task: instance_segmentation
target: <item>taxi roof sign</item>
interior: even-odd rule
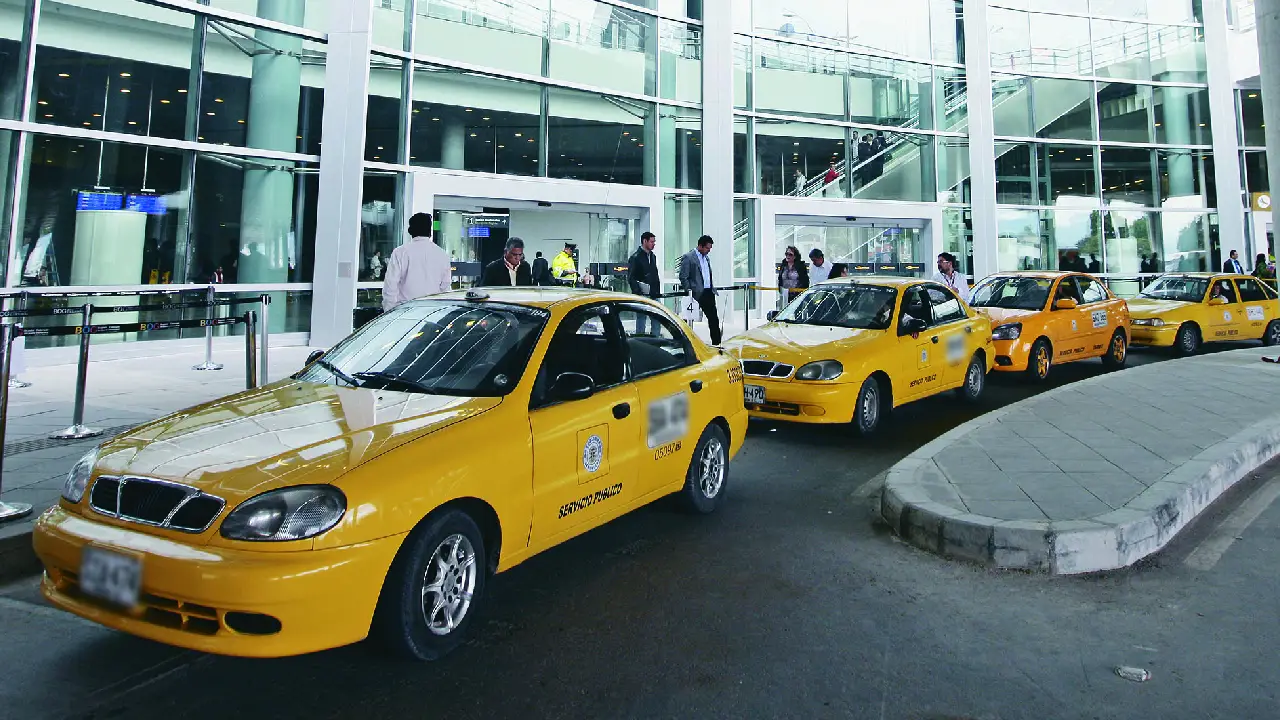
[[[465,299],[468,301],[481,301],[489,299],[490,295],[483,290],[471,289],[466,292]]]

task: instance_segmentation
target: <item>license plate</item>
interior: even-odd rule
[[[765,387],[756,385],[744,385],[744,400],[746,404],[755,404],[757,405],[765,403]]]
[[[83,549],[79,580],[82,591],[86,594],[122,607],[130,608],[136,605],[139,597],[141,576],[141,563],[138,558],[97,548],[90,547]]]

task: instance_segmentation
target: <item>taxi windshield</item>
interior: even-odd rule
[[[1140,293],[1140,297],[1151,299],[1171,300],[1197,303],[1203,300],[1207,291],[1209,282],[1207,278],[1184,276],[1164,276],[1157,279],[1153,283]]]
[[[468,396],[502,396],[511,391],[520,380],[549,313],[540,309],[493,303],[480,304],[423,300],[404,304],[378,317],[301,373],[295,378],[315,382],[338,382],[347,385],[432,394]]]
[[[974,290],[969,304],[973,307],[1005,308],[1035,311],[1044,309],[1048,299],[1053,280],[1047,278],[1008,276],[1003,277],[997,276],[988,279],[979,284]]]
[[[892,288],[870,285],[820,286],[806,292],[777,316],[776,322],[843,327],[855,329],[870,329],[883,330],[889,328],[897,291]]]

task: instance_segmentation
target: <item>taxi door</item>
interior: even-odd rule
[[[1204,340],[1216,342],[1241,339],[1243,330],[1246,326],[1246,311],[1241,303],[1235,287],[1230,279],[1216,279],[1210,286],[1207,303],[1215,297],[1215,289],[1220,292],[1226,303],[1207,307],[1207,325]]]
[[[931,305],[923,286],[913,286],[904,293],[897,327],[899,347],[899,369],[892,381],[895,404],[901,404],[936,391],[939,381],[941,353],[941,346],[933,342]],[[907,316],[923,319],[926,324],[926,330],[913,334],[903,332],[902,320]]]
[[[534,469],[533,474],[534,515],[530,543],[540,549],[558,541],[562,536],[595,524],[618,511],[635,498],[641,422],[636,385],[628,380],[625,370],[625,346],[616,317],[607,303],[572,310],[560,324],[550,343],[538,374],[530,406],[529,419],[533,442]],[[594,382],[590,394],[582,398],[581,387],[575,392],[565,373],[585,375]],[[494,466],[501,467],[499,448]]]
[[[1277,316],[1278,305],[1276,300],[1272,299],[1258,280],[1251,278],[1236,278],[1235,280],[1244,312],[1244,327],[1241,334],[1248,339],[1261,339],[1269,322]]]
[[[938,358],[939,378],[932,391],[936,392],[943,389],[960,386],[964,381],[971,356],[969,349],[972,333],[972,326],[964,309],[957,297],[949,290],[940,285],[929,284],[924,287],[930,302],[933,318],[932,326],[929,330],[928,337]]]
[[[1111,337],[1123,319],[1112,307],[1111,297],[1101,282],[1089,276],[1078,275],[1074,277],[1079,291],[1080,301],[1080,309],[1088,321],[1085,337],[1084,357],[1100,357],[1107,352]]]
[[[1073,276],[1067,276],[1060,279],[1052,295],[1049,313],[1054,355],[1053,363],[1069,362],[1082,356],[1085,352],[1091,331],[1091,318],[1088,309],[1079,306],[1071,309],[1057,309],[1056,304],[1059,299],[1071,299],[1079,303],[1081,299],[1080,293]]]

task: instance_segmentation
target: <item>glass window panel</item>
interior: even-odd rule
[[[654,113],[652,105],[627,99],[551,87],[549,95],[548,132],[549,160],[548,177],[632,184],[654,184],[651,118]]]
[[[401,217],[401,179],[399,173],[379,171],[368,171],[363,175],[359,279],[366,282],[380,282],[384,279],[387,263],[393,250],[409,238],[402,230],[408,220]]]
[[[1120,210],[1112,209],[1105,214],[1104,234],[1106,248],[1104,272],[1116,274],[1138,274],[1154,265],[1158,272],[1163,272],[1165,260],[1158,243],[1155,239],[1158,214],[1134,210]]]
[[[1197,20],[1196,6],[1199,5],[1199,0],[1091,0],[1092,11],[1094,15],[1109,16],[1126,19],[1146,19],[1159,22],[1192,22]]]
[[[922,83],[927,91],[932,75],[930,65],[867,56],[849,55],[849,100],[851,117],[854,121],[878,125],[933,129],[932,97],[927,94],[921,95]]]
[[[1158,87],[1153,88],[1154,123],[1157,143],[1176,145],[1207,145],[1212,144],[1208,88]]]
[[[1146,80],[1152,77],[1151,50],[1146,24],[1094,19],[1092,23],[1092,38],[1095,63],[1095,74],[1101,77],[1123,79]]]
[[[1025,77],[993,74],[993,82],[992,91],[994,128],[996,136],[1028,137],[1032,136],[1031,91],[1031,80]]]
[[[1156,150],[1160,194],[1160,206],[1167,209],[1212,207],[1213,199],[1210,195],[1208,185],[1209,175],[1212,171],[1212,166],[1206,162],[1207,152],[1184,149],[1177,150]]]
[[[407,9],[413,0],[378,0],[373,3],[372,26],[372,43],[377,46],[383,46],[400,50],[413,49],[408,47],[407,24],[412,20],[407,15]],[[424,5],[430,0],[419,0],[420,5]]]
[[[988,12],[990,33],[989,38],[992,72],[1009,72],[1024,71],[1030,66],[1031,50],[1030,21],[1026,12],[993,7]]]
[[[836,119],[844,119],[846,115],[844,87],[848,56],[844,53],[805,46],[757,39],[755,43],[756,61],[753,69],[754,83],[753,95],[755,110]]]
[[[997,244],[998,255],[997,264],[998,271],[1051,269],[1050,258],[1054,257],[1050,239],[1046,236],[1042,237],[1039,212],[1032,210],[1020,210],[1001,208],[997,210],[998,239]]]
[[[930,20],[932,39],[932,58],[939,62],[961,64],[965,62],[962,0],[931,0],[931,16]]]
[[[1101,141],[1152,143],[1152,87],[1124,83],[1098,83],[1097,100]]]
[[[1034,11],[1059,12],[1083,14],[1088,14],[1090,0],[1024,0],[1027,9]]]
[[[1051,251],[1049,259],[1053,264],[1045,268],[1066,271],[1100,272],[1103,253],[1101,239],[1101,213],[1095,210],[1082,209],[1056,210],[1043,212],[1043,228],[1047,241],[1045,247]]]
[[[1037,137],[1052,139],[1096,140],[1093,126],[1093,104],[1094,84],[1090,81],[1066,80],[1054,78],[1034,78],[1032,82],[1032,95],[1033,113]]]
[[[751,38],[740,36],[735,36],[733,49],[734,73],[734,106],[737,108],[750,109],[751,72],[753,65],[751,43]]]
[[[968,126],[967,79],[963,70],[948,68],[937,68],[937,81],[933,85],[933,104],[937,118],[937,127],[942,130],[955,131],[966,131]]]
[[[1216,216],[1209,213],[1166,212],[1150,214],[1156,228],[1157,245],[1162,255],[1160,262],[1164,272],[1204,272],[1218,269],[1210,267],[1208,249],[1217,232]]]
[[[3,208],[11,207],[13,196],[13,175],[11,168],[14,147],[17,137],[11,131],[0,131],[0,201],[4,202]],[[19,269],[17,270],[18,282],[22,283],[22,269],[29,251],[35,249],[35,238],[28,237],[25,233],[19,236],[18,254],[14,259]],[[9,238],[10,212],[2,212],[0,216],[0,237]],[[0,279],[8,279],[8,248],[4,252],[0,252]]]
[[[748,35],[752,33],[753,23],[752,0],[730,0],[732,11],[732,18],[733,32],[739,34]]]
[[[20,91],[26,68],[23,63],[22,44],[25,28],[25,19],[31,0],[3,0],[0,4],[0,118],[15,118],[20,111]]]
[[[763,35],[845,46],[849,41],[848,3],[828,0],[753,0],[753,33]]]
[[[1167,26],[1151,25],[1149,29],[1150,37],[1152,72],[1151,78],[1156,81],[1177,82],[1207,82],[1207,64],[1203,28],[1196,26]]]
[[[966,274],[971,273],[972,263],[972,211],[968,208],[944,208],[943,213],[943,249],[952,254],[959,260],[959,271]]]
[[[821,192],[821,184],[813,187],[797,182],[797,170],[807,180],[823,176],[834,162],[838,165],[844,160],[845,128],[788,121],[755,119],[756,148],[756,168],[760,183],[759,193],[776,195],[797,194],[797,185]]]
[[[1241,141],[1245,146],[1266,147],[1265,130],[1265,125],[1262,102],[1259,90],[1243,90],[1239,92],[1240,98],[1240,116],[1242,127]]]
[[[658,0],[657,10],[663,13],[687,17],[701,21],[703,0]],[[652,0],[648,0],[648,5],[633,1],[632,3],[641,7],[652,7]]]
[[[853,196],[859,199],[880,200],[936,201],[937,185],[936,161],[932,138],[928,136],[903,133],[884,134],[887,151],[882,153],[876,149],[882,146],[874,139],[872,160],[859,162],[855,167]],[[859,147],[859,158],[863,155],[862,144],[868,141],[865,133]],[[843,197],[843,190],[835,196]]]
[[[685,189],[702,189],[702,124],[700,111],[681,107],[662,106],[659,113],[660,139],[658,145],[660,174],[659,183],[662,187]]]
[[[206,4],[213,7],[307,29],[318,32],[327,32],[331,29],[329,25],[329,14],[335,0],[320,0],[264,2],[260,0],[207,0]]]
[[[735,279],[743,279],[756,277],[756,247],[754,228],[753,202],[749,200],[734,200],[734,257],[733,266]]]
[[[544,42],[550,9],[550,0],[521,0],[514,2],[455,0],[417,0],[413,52],[457,61],[532,75],[542,75]],[[568,37],[575,23],[565,18],[565,28],[552,27],[551,36]],[[590,18],[591,7],[587,7],[586,18]]]
[[[665,3],[665,0],[622,0],[621,1],[639,8],[651,9],[658,9],[658,4],[660,1]],[[679,0],[674,0],[674,2],[679,2]]]
[[[938,137],[938,169],[939,185],[938,202],[952,203],[971,202],[971,176],[969,164],[969,143],[966,138]]]
[[[588,0],[551,0],[549,77],[557,79],[637,94],[656,95],[657,20],[654,16]],[[486,55],[493,55],[493,46],[478,49]]]
[[[740,117],[734,117],[734,162],[735,192],[744,193],[755,193],[755,184],[750,160],[752,152],[748,138],[748,120]]]
[[[400,162],[400,145],[403,121],[403,84],[406,62],[400,59],[374,55],[371,59],[368,96],[368,108],[366,116],[365,160],[392,163]]]
[[[1047,15],[1032,13],[1030,17],[1031,49],[1030,61],[1025,69],[1031,72],[1082,75],[1091,75],[1093,61],[1090,40],[1089,20],[1082,17]]]
[[[1037,153],[1037,174],[1040,185],[1040,202],[1055,205],[1066,203],[1077,204],[1081,202],[1096,204],[1096,173],[1094,160],[1095,152],[1092,146],[1070,146],[1040,145],[1034,146]]]
[[[416,66],[413,87],[414,100],[410,116],[410,165],[482,172],[531,176],[539,175],[541,89],[538,85],[482,76],[453,69],[420,64]]]
[[[1250,193],[1263,192],[1269,192],[1269,179],[1266,153],[1262,151],[1249,151],[1244,154],[1243,166],[1246,179],[1246,187]]]
[[[1090,0],[1093,15],[1128,19],[1142,20],[1147,18],[1146,0]],[[1176,2],[1176,0],[1161,0],[1163,1]]]
[[[660,273],[664,281],[675,282],[677,279],[679,257],[695,246],[698,238],[703,234],[702,225],[702,198],[697,196],[677,195],[668,194],[665,198],[665,235],[658,239],[656,253],[661,260]]]
[[[996,197],[998,203],[1028,205],[1035,203],[1034,186],[1032,175],[1032,146],[1027,143],[997,143],[995,148],[996,158]]]
[[[913,58],[929,59],[931,45],[929,28],[931,11],[930,0],[898,0],[888,13],[880,3],[862,1],[852,3],[853,7],[849,20],[850,34],[850,47],[855,50],[866,49]],[[844,3],[830,2],[834,7]]]
[[[1102,196],[1107,203],[1115,202],[1137,206],[1155,207],[1155,184],[1153,180],[1152,150],[1143,149],[1107,147],[1101,149]]]
[[[702,102],[701,84],[702,60],[702,27],[674,21],[660,20],[660,58],[659,69],[660,77],[659,88],[661,97],[692,102]]]

